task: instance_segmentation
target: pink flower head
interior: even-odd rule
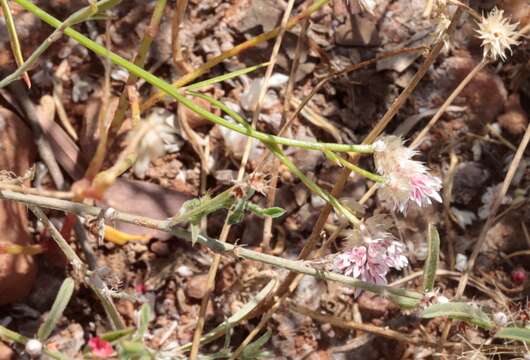
[[[387,284],[386,276],[390,269],[395,269],[400,270],[408,265],[408,260],[404,254],[404,246],[395,240],[393,236],[387,231],[383,223],[377,223],[377,221],[385,221],[380,217],[374,217],[362,223],[359,229],[352,232],[352,240],[359,245],[354,246],[336,255],[333,263],[335,271],[339,272],[347,276],[351,276],[357,279],[377,284]],[[360,291],[356,291],[356,296],[360,294]]]
[[[374,143],[374,159],[377,170],[386,180],[379,191],[379,197],[385,202],[390,204],[394,211],[399,210],[405,214],[410,202],[414,203],[421,207],[432,204],[432,199],[440,203],[442,200],[439,194],[442,184],[440,179],[429,174],[428,168],[422,163],[411,158],[416,155],[416,151],[405,147],[401,138],[396,136],[384,136]]]
[[[91,338],[88,343],[88,344],[92,351],[92,355],[97,358],[104,358],[102,359],[108,358],[112,356],[114,352],[111,343],[101,339],[101,338],[96,336],[96,337]]]

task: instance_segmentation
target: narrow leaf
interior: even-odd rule
[[[509,327],[499,330],[495,335],[495,337],[504,339],[515,340],[525,342],[530,344],[530,328]]]
[[[236,70],[232,72],[223,74],[219,76],[199,82],[190,85],[185,87],[185,90],[190,91],[195,91],[204,87],[217,83],[237,77],[257,70],[268,65],[270,63],[266,62],[264,63]]]
[[[134,341],[138,341],[143,342],[144,337],[149,325],[150,320],[151,322],[152,316],[150,306],[147,304],[143,304],[139,312],[138,319],[138,329],[133,339]]]
[[[427,240],[428,242],[428,253],[427,258],[425,264],[424,271],[423,286],[424,292],[429,292],[433,290],[435,281],[436,273],[438,266],[439,260],[440,242],[440,238],[437,230],[435,226],[429,223]]]
[[[265,334],[264,334],[259,338],[255,341],[248,345],[243,351],[241,355],[241,359],[247,360],[256,359],[260,358],[264,353],[261,349],[269,340],[272,334],[272,332],[268,329]]]
[[[449,317],[447,318],[462,320],[474,325],[487,329],[492,329],[493,324],[487,315],[481,310],[467,303],[454,302],[452,303],[435,304],[424,310],[420,317],[424,318]]]
[[[239,223],[243,220],[245,213],[245,211],[249,202],[245,198],[237,201],[230,209],[230,214],[229,212],[227,223],[230,225],[238,224]]]
[[[115,341],[132,334],[136,331],[133,327],[128,327],[128,328],[112,331],[107,332],[101,335],[100,336],[101,339],[106,341],[111,342]]]
[[[249,203],[247,208],[255,214],[261,217],[269,217],[276,218],[280,217],[284,215],[286,211],[282,208],[280,207],[262,208],[252,203]]]
[[[263,302],[272,291],[276,284],[276,280],[271,280],[254,298],[247,303],[238,311],[207,334],[202,337],[200,343],[203,345],[209,343],[225,334],[228,330],[234,327],[243,320],[256,308]],[[189,351],[191,348],[191,343],[184,345],[177,350],[181,351]]]
[[[65,309],[68,304],[73,293],[75,284],[73,278],[66,278],[61,286],[59,291],[46,320],[40,327],[37,334],[37,338],[42,342],[46,340],[50,335],[61,317]]]

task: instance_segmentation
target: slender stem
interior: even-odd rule
[[[429,122],[422,130],[417,136],[409,147],[414,148],[420,145],[422,140],[425,136],[441,117],[454,100],[462,91],[469,83],[488,63],[487,59],[482,59],[468,74],[460,83],[440,107],[432,118]]]
[[[181,45],[180,40],[180,29],[183,22],[186,10],[188,4],[188,0],[176,0],[175,11],[172,20],[172,40],[171,38],[172,56],[173,62],[177,69],[181,69],[184,70],[190,67],[184,60],[182,53]]]
[[[328,323],[336,327],[346,329],[350,329],[368,332],[373,334],[402,342],[418,345],[433,347],[437,347],[437,344],[432,342],[419,339],[402,333],[398,331],[380,327],[370,324],[365,324],[352,321],[348,321],[332,316],[327,316],[291,301],[289,301],[289,309],[297,313],[308,316],[317,321]]]
[[[40,219],[50,232],[52,237],[68,259],[76,271],[80,274],[85,274],[86,270],[86,266],[66,241],[64,238],[54,225],[40,208],[39,204],[34,204],[28,203],[28,206],[33,213]],[[105,293],[103,289],[93,284],[90,280],[86,283],[94,292],[101,302],[112,324],[114,329],[122,329],[126,327],[110,297]]]
[[[362,142],[366,144],[372,143],[380,134],[399,110],[417,86],[437,57],[444,45],[443,41],[439,40],[429,53],[427,57],[402,93],[398,96],[384,115]],[[332,209],[331,204],[326,204],[321,211],[310,236],[301,251],[298,257],[300,259],[306,259],[313,251],[320,237],[321,232],[325,224]],[[350,174],[350,170],[346,168],[341,174],[330,194],[336,197],[340,196]],[[280,285],[275,296],[280,296],[289,291],[290,284],[294,281],[296,274],[290,273]],[[449,27],[446,31],[451,34],[462,13],[460,7],[455,13]]]
[[[29,338],[26,337],[5,327],[0,325],[0,338],[7,339],[18,343],[24,345],[28,342]],[[42,352],[48,356],[54,359],[59,360],[69,360],[71,358],[58,352],[50,350],[43,346]]]
[[[133,63],[139,67],[143,68],[153,40],[157,33],[167,2],[167,0],[158,0],[153,11],[149,25],[141,41],[138,52]],[[126,85],[120,97],[117,109],[113,118],[109,132],[111,140],[117,134],[124,120],[128,105],[126,88],[135,84],[137,77],[134,73],[130,73],[126,83]]]
[[[19,40],[16,30],[16,28],[8,1],[9,0],[0,0],[0,2],[9,36],[11,47],[17,66],[21,66],[24,62]],[[31,81],[26,71],[22,75],[28,88],[31,88]]]
[[[243,247],[219,241],[199,234],[197,241],[215,252],[234,255],[240,257],[261,262],[278,267],[328,280],[342,283],[351,287],[362,289],[384,295],[400,297],[415,301],[421,299],[422,295],[414,291],[369,283],[339,274],[314,268],[302,261],[292,260],[282,258],[247,249]],[[24,194],[6,190],[0,190],[0,199],[11,200],[35,206],[53,209],[85,216],[98,216],[101,212],[101,208],[80,203],[34,195]],[[183,228],[172,226],[170,220],[158,220],[146,217],[116,211],[113,219],[120,221],[171,233],[177,237],[191,242],[191,233]]]
[[[206,215],[222,208],[226,208],[230,206],[232,202],[232,187],[219,194],[213,198],[209,199],[202,198],[200,199],[201,203],[197,206],[181,214],[176,215],[170,219],[172,225],[182,224],[193,220],[194,218]]]
[[[336,160],[343,166],[355,173],[378,183],[384,183],[385,179],[381,176],[373,173],[357,166],[348,161],[340,156],[336,156]]]
[[[335,198],[330,194],[321,189],[318,185],[297,168],[295,164],[286,156],[277,144],[265,144],[270,152],[277,156],[280,161],[312,191],[330,203],[338,212],[343,214],[348,220],[354,224],[358,224],[359,220]],[[251,128],[242,117],[237,113],[218,100],[215,99],[207,95],[195,93],[190,93],[193,95],[198,96],[204,99],[220,109],[239,123],[249,128]],[[331,152],[324,150],[326,154]]]
[[[263,42],[273,39],[279,34],[281,27],[276,27],[276,28],[266,33],[261,34],[254,38],[248,40],[221,54],[213,58],[195,70],[187,74],[172,84],[174,87],[179,88],[184,86],[196,79],[218,64],[229,58],[237,55],[247,49],[254,47]],[[299,23],[299,21],[307,17],[327,3],[330,0],[317,0],[304,11],[291,19],[287,24],[286,29],[289,30]],[[153,106],[165,96],[162,92],[158,92],[150,97],[142,106],[142,110],[145,111]]]
[[[322,189],[312,180],[307,177],[303,172],[299,170],[289,158],[281,151],[277,145],[268,145],[269,150],[289,169],[289,171],[299,178],[304,184],[308,188],[327,202],[341,214],[345,216],[352,224],[356,225],[360,225],[360,220],[353,215],[350,210],[340,203],[334,196]]]
[[[83,263],[82,261],[62,236],[55,226],[51,223],[49,219],[39,207],[33,205],[29,205],[30,210],[34,213],[37,218],[43,223],[48,230],[60,249],[65,255],[73,267],[76,272],[82,273],[84,272]]]
[[[327,149],[331,151],[341,152],[373,153],[373,147],[367,144],[361,145],[338,144],[332,143],[308,142],[299,140],[280,137],[260,132],[249,127],[245,127],[231,122],[206,110],[181,94],[177,88],[125,59],[86,37],[73,29],[68,27],[64,30],[65,34],[100,56],[108,57],[109,60],[148,82],[152,85],[161,90],[194,112],[212,122],[247,136],[252,137],[265,143],[273,143],[303,148],[310,150],[320,150]],[[13,0],[21,6],[52,26],[57,27],[61,27],[61,22],[27,0]],[[321,3],[326,1],[320,0]]]
[[[22,74],[26,73],[42,54],[48,49],[50,45],[58,39],[62,31],[67,27],[83,21],[89,18],[97,12],[101,8],[107,8],[113,5],[118,1],[114,0],[102,0],[94,4],[91,4],[77,11],[71,15],[62,23],[55,19],[57,23],[56,30],[46,39],[39,46],[25,62],[19,66],[17,70],[5,78],[0,83],[0,88],[2,88],[14,81],[20,78]],[[28,3],[35,7],[37,7],[29,2]]]

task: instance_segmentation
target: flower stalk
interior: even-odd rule
[[[388,297],[399,304],[406,304],[410,306],[417,304],[422,297],[420,293],[403,289],[361,281],[348,276],[315,268],[303,261],[291,260],[251,250],[244,247],[222,242],[199,234],[197,238],[198,242],[216,252],[223,254],[233,254],[239,257],[264,263],[277,267],[284,268],[294,272],[301,273],[320,278],[320,279],[339,282],[353,288],[358,288]],[[53,209],[85,216],[98,216],[101,212],[101,208],[80,203],[34,195],[24,194],[6,190],[0,190],[0,199],[11,200],[35,206]],[[171,233],[177,237],[192,242],[192,236],[188,230],[171,225],[171,220],[159,220],[116,211],[114,216],[115,220],[155,229]]]
[[[325,149],[338,152],[372,153],[373,149],[371,145],[359,145],[313,142],[310,142],[286,138],[268,134],[246,127],[231,122],[210,112],[192,101],[180,93],[179,89],[127,60],[88,38],[70,27],[65,27],[64,33],[88,49],[101,56],[107,58],[115,64],[124,68],[139,78],[141,78],[173,98],[192,111],[210,121],[224,127],[261,141],[267,144],[278,144],[302,148],[309,150],[317,150],[321,151]],[[14,0],[18,4],[38,17],[50,25],[60,29],[63,25],[60,21],[38,7],[28,0]]]

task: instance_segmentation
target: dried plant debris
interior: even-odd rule
[[[527,359],[530,236],[529,69],[530,4],[525,0],[484,1],[428,0],[291,0],[63,1],[0,0],[0,201],[0,229],[0,359],[396,359],[490,359]],[[12,83],[28,74],[32,89]],[[69,26],[49,36],[62,20]]]

